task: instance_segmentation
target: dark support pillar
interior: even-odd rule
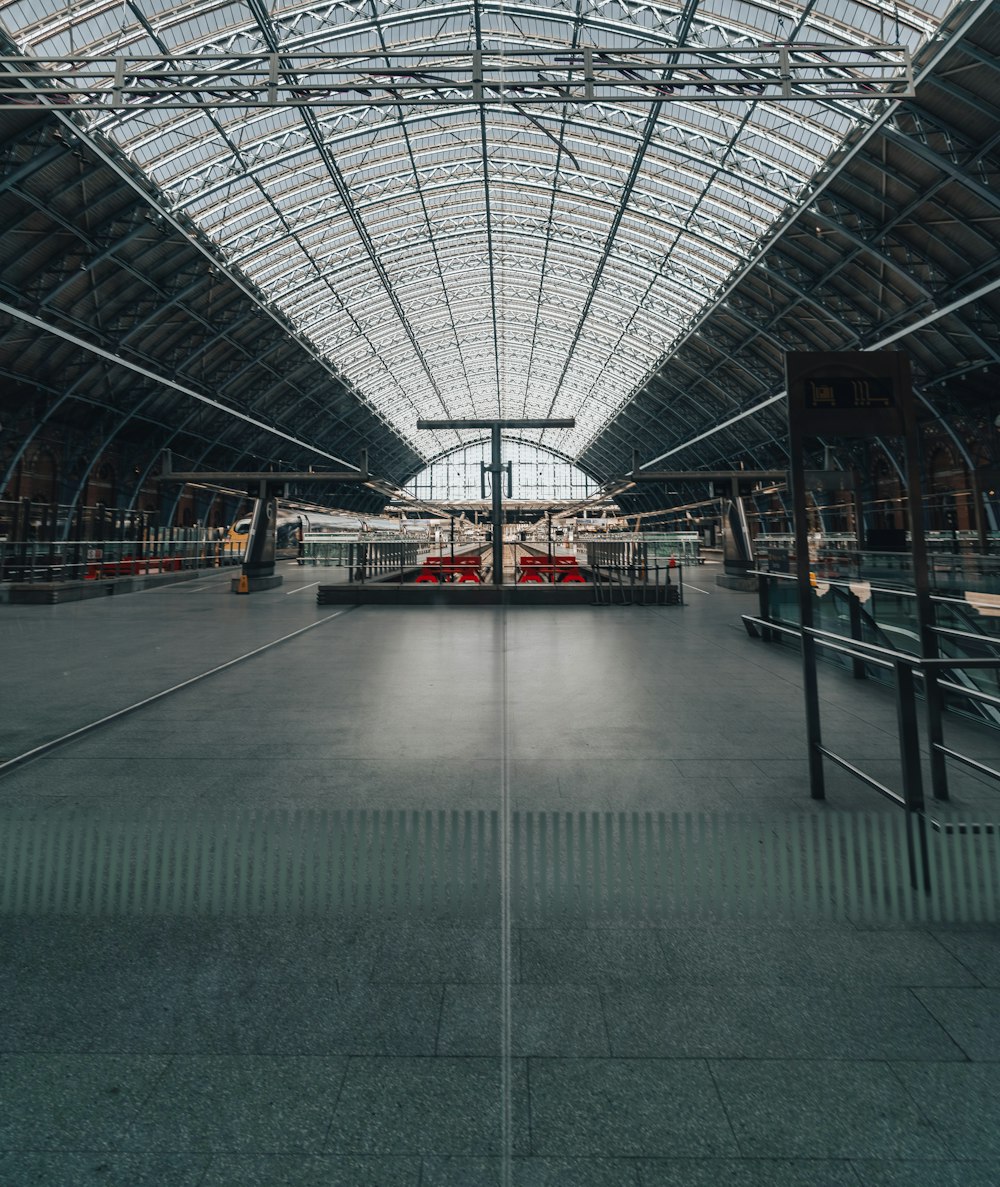
[[[492,545],[493,560],[492,581],[495,586],[503,585],[503,533],[502,480],[503,465],[501,451],[501,422],[497,421],[492,425],[491,436],[491,482],[492,504],[491,515],[493,536]]]
[[[241,576],[232,580],[231,587],[233,592],[245,594],[275,587],[283,583],[283,577],[275,574],[277,511],[277,485],[262,479],[256,485],[256,489],[248,486],[248,494],[256,500]]]
[[[169,450],[164,452],[159,482],[181,485],[188,483],[211,484],[223,483],[230,487],[238,482],[245,483],[248,495],[256,504],[241,575],[231,582],[232,592],[244,594],[281,585],[284,578],[274,573],[277,523],[277,497],[287,497],[288,483],[337,482],[368,482],[368,454],[365,448],[361,453],[361,467],[353,471],[242,471],[220,472],[215,471],[183,472],[174,471]]]

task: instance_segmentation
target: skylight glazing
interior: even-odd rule
[[[155,107],[77,117],[109,136],[159,186],[171,211],[189,216],[389,422],[430,459],[462,442],[460,432],[418,433],[417,418],[576,417],[576,429],[535,432],[536,441],[576,458],[644,380],[773,225],[791,208],[816,170],[866,113],[859,103],[751,101],[737,97],[705,105],[675,97],[657,104],[620,101],[518,103],[487,91],[483,102],[346,106],[169,110]],[[541,0],[531,3],[382,0],[334,3],[101,0],[0,0],[0,21],[23,50],[37,56],[117,52],[134,54],[355,53],[376,62],[381,54],[406,50],[415,67],[441,65],[444,50],[463,63],[479,50],[502,72],[504,57],[524,47],[655,52],[678,44],[741,49],[779,44],[899,42],[915,49],[942,21],[951,0],[898,5],[890,0],[777,0],[773,3],[696,0],[678,4],[608,0]]]

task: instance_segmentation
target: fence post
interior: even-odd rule
[[[863,642],[862,634],[861,604],[858,596],[849,588],[847,593],[849,612],[849,620],[851,639],[857,642]],[[867,679],[867,670],[864,660],[855,655],[852,659],[852,668],[854,679]]]
[[[933,797],[941,802],[950,800],[946,760],[944,755],[939,748],[943,743],[943,693],[939,684],[936,670],[928,670],[924,668],[925,705],[928,739],[931,788]]]
[[[899,658],[894,663],[901,768],[907,827],[907,848],[911,887],[918,890],[920,882],[925,893],[929,893],[931,888],[918,726],[916,704],[914,670],[912,662],[905,658]],[[917,874],[922,869],[922,880]]]
[[[768,575],[764,572],[758,572],[758,606],[760,619],[766,622],[770,622],[770,604],[768,594]],[[766,627],[761,627],[761,639],[766,642],[772,642],[774,638],[774,632]]]

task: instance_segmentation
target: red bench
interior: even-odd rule
[[[167,572],[180,571],[182,567],[182,557],[147,558],[143,559],[128,557],[119,560],[92,560],[88,562],[85,579],[93,580],[136,575],[161,571]]]
[[[519,563],[521,571],[518,583],[567,582],[584,583],[585,579],[580,569],[576,557],[572,555],[554,555],[545,554],[534,556],[523,556]]]
[[[479,554],[453,556],[428,556],[423,563],[421,570],[416,579],[416,583],[440,583],[444,581],[457,581],[461,583],[482,583],[482,558]]]

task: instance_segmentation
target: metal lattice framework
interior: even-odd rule
[[[847,137],[879,118],[893,102],[870,80],[847,93],[851,63],[878,61],[892,87],[906,70],[879,48],[892,41],[914,52],[935,32],[950,5],[947,0],[901,5],[885,0],[777,0],[770,2],[585,0],[527,3],[389,2],[289,3],[135,0],[68,4],[47,0],[0,2],[0,19],[21,54],[35,61],[117,59],[106,96],[85,112],[59,108],[68,126],[109,139],[152,185],[167,215],[189,223],[217,246],[221,263],[241,276],[382,421],[425,458],[453,449],[463,439],[452,430],[418,439],[418,418],[576,417],[576,429],[545,433],[545,446],[580,458],[718,296],[772,229],[795,212],[813,178]],[[193,72],[250,57],[267,70],[264,102],[207,101]],[[423,73],[408,92],[379,90],[330,95],[329,62],[336,57],[390,70],[400,61]],[[579,72],[574,96],[526,86],[516,63],[530,57],[535,74],[546,55]],[[140,58],[185,76],[195,105],[171,104],[134,68]],[[815,71],[789,107],[791,64]],[[445,84],[424,77],[443,63],[461,63]],[[128,80],[140,101],[113,107]],[[308,61],[327,64],[315,75],[294,68]],[[722,88],[696,96],[681,88]],[[679,47],[702,55],[682,60]]]
[[[1000,193],[994,183],[1000,169],[1000,12],[985,3],[955,14],[962,34],[929,54],[913,101],[901,105],[855,142],[793,218],[787,221],[675,347],[665,365],[644,381],[580,461],[590,470],[607,475],[627,471],[631,449],[641,445],[644,466],[698,468],[744,463],[749,468],[783,466],[787,460],[783,362],[784,350],[903,349],[911,359],[928,431],[949,439],[968,470],[994,462],[997,446],[993,425],[1000,407],[996,378],[1000,364]],[[652,489],[634,496],[635,507],[664,507],[664,491]]]

